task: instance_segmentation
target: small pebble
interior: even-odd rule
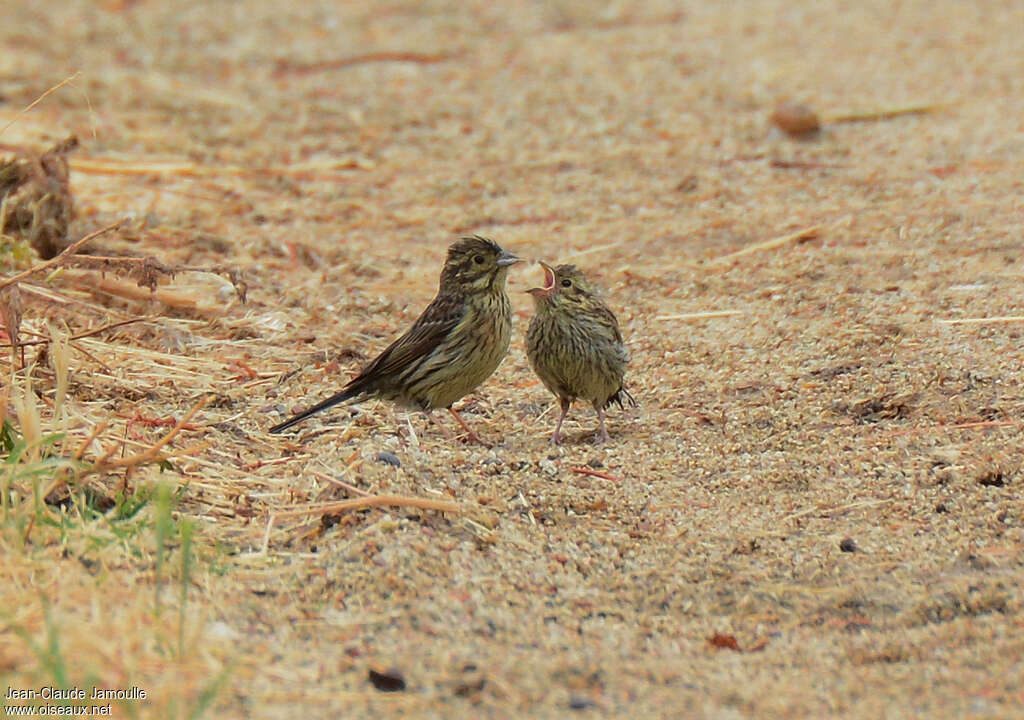
[[[858,549],[855,542],[851,537],[846,537],[840,541],[839,547],[841,551],[846,552],[854,552]]]
[[[821,127],[818,115],[807,106],[792,102],[786,102],[779,105],[771,115],[771,122],[784,132],[792,137],[805,138],[820,132]]]
[[[558,474],[558,469],[555,463],[550,460],[542,460],[539,464],[540,469],[546,474],[550,476],[554,476]]]
[[[393,668],[381,671],[370,668],[368,674],[368,679],[378,691],[385,692],[399,692],[406,690],[406,682],[403,674],[398,670]]]
[[[584,710],[595,706],[597,704],[592,700],[583,696],[571,695],[569,701],[569,708],[573,710]]]
[[[401,467],[401,462],[397,455],[389,451],[379,451],[375,457],[376,461],[385,464],[395,467]]]

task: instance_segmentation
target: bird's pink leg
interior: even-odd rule
[[[600,431],[598,441],[599,443],[608,442],[610,438],[606,428],[604,412],[602,408],[596,408],[600,423]]]
[[[559,445],[561,441],[560,431],[564,420],[571,406],[571,401],[565,399],[561,399],[561,413],[555,429],[550,441],[552,445]]]
[[[448,409],[451,414],[456,420],[466,433],[469,440],[489,448],[489,444],[484,441],[476,435],[473,431],[461,417],[453,408],[449,407]]]
[[[425,414],[442,432],[449,441],[454,440],[454,437],[449,429],[445,427],[430,410],[425,410]]]

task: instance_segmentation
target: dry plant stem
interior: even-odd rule
[[[89,466],[78,472],[79,475],[106,472],[118,468],[123,468],[130,473],[133,469],[146,463],[160,461],[167,458],[158,451],[166,445],[186,426],[188,422],[209,400],[209,396],[204,396],[165,436],[154,445],[139,453],[112,461],[108,459],[118,451],[118,444],[113,444],[105,450],[103,455]],[[79,460],[89,445],[106,427],[105,422],[97,426],[75,452],[74,459]],[[43,497],[47,497],[55,490],[67,482],[67,471],[56,476],[43,493]],[[211,443],[205,442],[183,449],[177,455],[188,455],[200,452],[208,447]],[[123,453],[124,442],[120,444]]]
[[[816,238],[823,227],[819,224],[798,231],[787,235],[750,245],[741,249],[713,259],[709,261],[708,265],[721,264],[758,251],[772,249],[794,242]]]
[[[75,80],[80,73],[76,72],[50,88],[43,93],[21,111],[0,130],[0,135],[2,135],[16,122],[23,116],[29,112],[47,97],[69,83]]]
[[[420,443],[414,428],[410,413],[405,413],[405,419],[410,438],[411,446],[416,449],[419,449]]]
[[[311,458],[310,454],[293,455],[285,456],[271,460],[261,460],[251,463],[240,466],[244,470],[249,471],[263,468]]]
[[[694,320],[742,315],[744,311],[736,310],[719,310],[717,311],[710,311],[656,316],[654,319],[658,321],[679,320]]]
[[[620,479],[608,473],[589,468],[575,466],[571,468],[572,472],[584,475],[596,477],[616,482],[620,481]]]
[[[113,374],[113,370],[105,363],[93,354],[86,350],[77,343],[73,342],[69,342],[69,346],[76,351],[84,355],[89,359],[96,363],[100,367],[108,374]]]
[[[140,287],[134,282],[128,282],[112,277],[102,277],[97,279],[93,276],[87,276],[89,288],[101,292],[131,300],[143,301],[152,299],[170,307],[183,310],[188,310],[202,314],[223,314],[224,307],[209,307],[201,306],[195,296],[183,292],[160,289],[154,291],[147,288]],[[75,280],[83,280],[87,278],[83,277]]]
[[[926,114],[955,105],[955,101],[945,103],[922,104],[860,112],[842,113],[826,116],[822,119],[827,123],[848,123],[884,120],[902,116],[911,115]]]
[[[349,483],[334,478],[330,478],[330,482],[355,495],[362,497],[369,497],[371,494]]]
[[[81,460],[81,459],[91,443],[106,429],[108,423],[104,420],[95,426],[90,433],[79,446],[73,455],[74,460]]]
[[[404,62],[422,64],[434,64],[455,58],[457,54],[447,53],[441,53],[431,54],[412,52],[393,51],[369,53],[346,57],[333,60],[307,64],[293,63],[286,60],[279,61],[273,76],[278,77],[289,74],[306,74],[344,68],[360,64],[386,62]]]
[[[840,164],[785,160],[779,159],[772,159],[770,162],[771,167],[783,169],[842,169],[850,166]]]
[[[464,511],[460,504],[410,496],[388,495],[369,496],[302,507],[291,510],[273,512],[272,516],[279,519],[315,514],[322,514],[376,507],[406,507],[443,512],[460,513]]]
[[[948,325],[975,324],[996,324],[1024,322],[1024,316],[996,316],[988,318],[973,318],[943,319],[937,320],[938,323]]]
[[[330,485],[341,488],[355,495],[362,497],[371,496],[369,493],[355,486],[321,472],[314,471],[311,473]]]
[[[163,438],[145,451],[123,458],[112,461],[108,460],[110,453],[108,453],[90,468],[88,472],[100,472],[119,467],[132,467],[156,460],[161,449],[168,444],[209,401],[211,396],[206,395],[200,400]]]
[[[106,307],[74,297],[70,297],[41,286],[27,283],[20,283],[19,290],[40,297],[49,302],[62,306],[84,308],[101,312],[105,312],[113,316],[119,316],[123,319],[127,319],[128,316]]]
[[[61,263],[68,257],[90,241],[106,233],[119,228],[127,221],[123,219],[93,232],[74,242],[59,254],[49,260],[45,261],[10,278],[0,281],[0,290],[23,279]]]
[[[75,258],[74,262],[76,266],[84,269],[106,271],[110,265],[130,266],[134,265],[141,266],[143,272],[155,275],[173,276],[179,273],[191,272],[212,274],[227,279],[235,288],[244,303],[246,286],[241,280],[239,272],[234,268],[228,266],[216,265],[206,267],[189,265],[185,266],[166,266],[158,262],[152,256],[134,257],[125,257],[88,255]],[[147,281],[147,287],[151,287]]]
[[[156,320],[158,316],[143,316],[129,319],[108,324],[98,328],[80,333],[67,339],[71,342],[96,335],[109,330],[135,323]],[[47,344],[52,341],[48,338],[38,340],[22,342],[18,343],[18,346],[30,346]],[[1,344],[0,347],[13,347],[13,344]]]
[[[157,455],[152,459],[155,461],[161,461],[169,459],[172,457],[177,457],[181,458],[194,456],[210,448],[214,445],[214,441],[204,441],[186,447],[180,450],[169,453],[162,453]]]
[[[290,510],[270,513],[262,544],[262,552],[266,553],[269,546],[269,541],[273,526],[277,519],[284,518],[317,514],[322,515],[333,512],[341,512],[376,507],[408,507],[460,514],[463,510],[458,504],[415,497],[391,495],[373,496],[368,496],[316,505]]]
[[[326,163],[311,163],[293,166],[273,166],[261,168],[249,168],[225,165],[213,167],[184,163],[148,163],[130,164],[88,160],[77,158],[69,162],[70,167],[77,172],[89,174],[137,176],[144,175],[165,175],[196,178],[228,176],[241,177],[261,177],[277,175],[307,178],[312,172],[321,171],[360,169],[370,169],[373,165],[366,160],[354,159],[333,160]],[[326,178],[338,176],[323,176]]]

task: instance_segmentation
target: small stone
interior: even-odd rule
[[[571,695],[569,701],[569,708],[572,710],[584,710],[595,706],[596,704],[593,700],[579,695]]]
[[[556,464],[549,459],[541,460],[539,464],[541,471],[550,476],[554,476],[558,473],[558,469]]]
[[[389,451],[379,451],[375,457],[376,461],[388,465],[395,467],[401,467],[401,462],[397,455]]]
[[[854,552],[858,549],[855,542],[851,537],[846,537],[840,541],[839,546],[841,551],[846,552]]]
[[[786,102],[779,105],[771,116],[771,122],[784,132],[792,137],[807,138],[819,132],[821,127],[818,115],[810,108],[802,104],[791,102]]]
[[[379,671],[370,667],[368,674],[368,679],[378,691],[385,692],[399,692],[406,690],[406,682],[403,674],[398,670],[394,668]]]

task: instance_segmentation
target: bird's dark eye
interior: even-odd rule
[[[561,283],[562,287],[567,288],[571,287],[572,286],[572,282],[568,279],[563,279]]]
[[[479,254],[474,256],[473,260],[475,264],[481,265],[479,264],[484,264],[485,260],[484,256]]]

